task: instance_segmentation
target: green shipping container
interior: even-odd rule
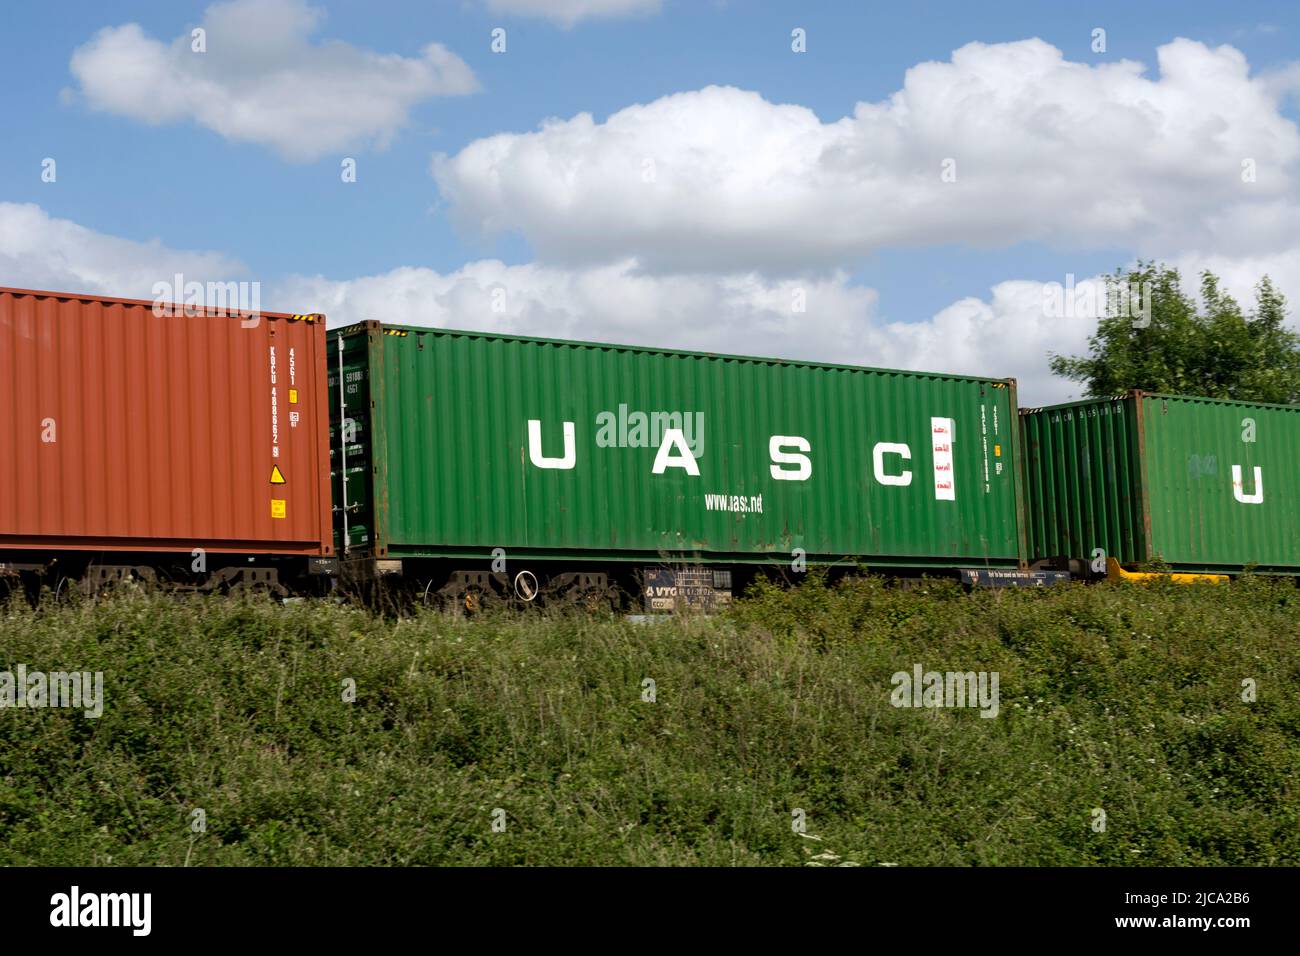
[[[381,559],[438,558],[486,559],[500,547],[515,561],[775,562],[789,566],[801,548],[810,563],[858,556],[873,566],[1007,568],[1023,567],[1014,381],[872,369],[367,323],[331,332],[332,455],[337,543],[348,555]],[[345,418],[347,443],[340,441],[339,422]]]
[[[1158,561],[1184,571],[1229,572],[1254,564],[1262,571],[1300,572],[1300,504],[1294,474],[1300,451],[1300,407],[1255,404],[1212,399],[1133,392],[1123,396],[1021,411],[1030,556],[1034,561],[1072,559],[1091,563],[1099,555],[1130,565]]]

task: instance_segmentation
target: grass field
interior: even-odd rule
[[[1300,864],[1300,591],[1290,584],[1250,578],[1227,586],[1106,585],[965,593],[945,581],[906,591],[865,577],[830,589],[815,579],[795,591],[759,588],[724,616],[645,624],[579,615],[505,612],[467,620],[430,613],[397,620],[322,601],[279,606],[264,600],[177,600],[135,592],[76,606],[0,607],[0,669],[103,671],[104,711],[98,720],[69,709],[0,709],[0,864],[147,865],[335,864],[1092,865]],[[994,719],[976,709],[896,708],[891,674],[924,670],[998,672],[1000,704]]]

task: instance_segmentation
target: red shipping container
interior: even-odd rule
[[[254,321],[228,309],[166,315],[146,301],[0,288],[0,551],[204,551],[315,556],[333,555],[329,479],[326,335],[324,316],[263,313]]]

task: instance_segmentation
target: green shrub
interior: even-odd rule
[[[68,710],[0,710],[0,863],[54,865],[506,864],[1293,865],[1300,863],[1300,665],[1295,586],[1254,575],[1226,586],[1110,583],[967,593],[944,579],[904,589],[872,576],[829,584],[812,575],[795,590],[759,583],[725,615],[645,624],[565,613],[494,613],[472,620],[430,613],[388,620],[328,601],[185,600],[129,590],[94,603],[0,607],[0,669],[103,671],[105,708],[99,720]],[[895,708],[890,676],[920,663],[925,670],[999,672],[1000,714],[987,720],[976,710]],[[1246,679],[1258,685],[1257,701],[1242,700]],[[1098,807],[1107,814],[1104,832],[1091,827]],[[505,810],[505,832],[492,829],[496,809]],[[356,701],[344,701],[346,681],[356,682]],[[191,829],[200,808],[206,829]]]

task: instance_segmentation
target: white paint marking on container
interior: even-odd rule
[[[955,500],[955,481],[952,445],[954,440],[955,426],[953,419],[944,417],[932,417],[930,421],[933,459],[934,485],[934,495],[937,500]]]

